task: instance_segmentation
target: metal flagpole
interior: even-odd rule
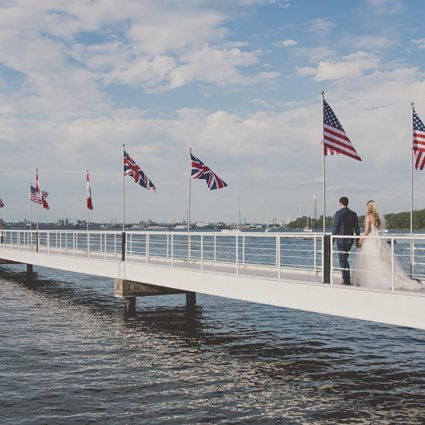
[[[411,235],[410,244],[410,274],[412,278],[413,276],[413,262],[414,258],[413,243],[413,193],[414,168],[414,161],[413,138],[413,126],[412,129],[412,134],[411,157],[411,188],[410,211],[410,237]],[[414,104],[413,102],[411,103],[412,109],[412,126],[413,124],[413,118]]]
[[[324,119],[323,115],[324,107],[324,91],[321,92],[322,100],[322,169],[323,185],[322,189],[323,203],[323,234],[327,233],[326,232],[326,192],[325,165],[325,154],[324,133]]]
[[[191,154],[192,150],[190,147],[189,176],[189,184],[188,205],[187,223],[188,235],[188,257],[190,260],[191,256],[191,239],[190,232],[191,212],[191,183],[192,179],[191,174],[192,169]]]
[[[123,178],[122,185],[122,203],[123,223],[122,230],[124,233],[125,229],[125,179],[124,168],[122,168],[122,180]],[[123,158],[122,167],[124,167],[125,151],[125,144],[123,144]]]
[[[30,183],[29,199],[30,205],[30,233],[32,230],[32,208],[31,191],[31,181]]]
[[[87,232],[89,232],[89,212],[88,201],[88,197],[89,193],[87,189],[89,188],[87,187],[89,183],[88,182],[88,171],[87,169],[86,176],[86,200],[87,218]]]
[[[38,208],[38,204],[39,190],[38,173],[38,169],[36,169],[36,252],[38,252],[39,248],[39,227]]]
[[[188,232],[190,232],[190,228],[191,212],[191,183],[192,179],[191,174],[191,153],[192,149],[190,147],[190,158],[189,165],[190,163],[189,172],[189,185],[188,204],[187,223]]]

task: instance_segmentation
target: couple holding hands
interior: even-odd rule
[[[360,238],[360,228],[357,214],[348,208],[349,199],[344,196],[339,199],[340,208],[335,215],[335,226],[332,235],[349,236],[345,238],[335,238],[338,251],[338,256],[343,280],[342,284],[365,287],[376,289],[392,289],[392,264],[391,251],[385,241],[379,237],[384,227],[384,216],[379,213],[376,202],[372,200],[367,202],[367,210],[364,225],[364,233]],[[425,289],[425,286],[409,277],[394,258],[395,288],[412,290]],[[350,276],[350,266],[348,260],[349,253],[355,242],[357,250],[353,266],[352,276]],[[354,234],[359,237],[353,238]]]

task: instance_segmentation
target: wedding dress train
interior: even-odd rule
[[[380,233],[378,229],[373,225],[371,225],[371,230],[367,237],[362,238],[362,245],[357,250],[356,256],[352,268],[352,285],[376,289],[383,289],[387,290],[392,288],[392,262],[390,246],[383,239],[379,239]],[[421,289],[425,289],[425,286],[415,280],[410,279],[404,271],[396,259],[394,258],[395,289],[416,290]]]

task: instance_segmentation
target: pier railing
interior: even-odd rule
[[[228,270],[237,273],[245,267],[264,267],[274,271],[279,279],[281,270],[322,272],[322,245],[323,235],[315,233],[303,234],[298,233],[200,232],[177,232],[135,231],[122,232],[104,231],[88,231],[50,230],[33,231],[19,230],[3,230],[3,246],[43,253],[104,259],[120,259],[126,261],[167,264],[171,267],[190,264],[201,269],[211,268],[215,263],[227,266]]]
[[[2,230],[2,246],[17,249],[50,254],[94,258],[105,261],[114,260],[155,264],[172,267],[189,267],[207,271],[219,271],[238,274],[243,273],[247,270],[262,270],[267,272],[269,277],[280,279],[289,275],[285,272],[298,273],[302,280],[304,275],[316,276],[313,280],[333,284],[341,281],[336,240],[342,236],[323,235],[322,233],[312,233],[206,232],[189,232],[126,231],[128,232],[99,231],[43,230],[39,231],[17,230]],[[394,283],[397,276],[397,263],[414,278],[425,280],[425,235],[391,235],[377,237],[386,241],[388,248],[385,254],[392,267],[392,290],[396,289]],[[353,271],[354,258],[360,253],[354,246],[350,253],[350,263]]]

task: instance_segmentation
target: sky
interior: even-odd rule
[[[40,0],[0,0],[0,197],[4,203],[0,216],[7,221],[30,219],[29,185],[38,169],[41,188],[49,193],[50,210],[39,210],[39,221],[54,222],[64,217],[72,221],[86,218],[86,169],[90,174],[94,208],[90,216],[93,222],[122,222],[123,183],[125,187],[126,222],[151,219],[162,222],[186,218],[189,192],[189,149],[229,185],[224,189],[209,191],[204,180],[192,180],[191,213],[193,221],[236,221],[238,197],[242,219],[250,222],[283,221],[314,213],[314,193],[317,199],[317,216],[322,214],[323,196],[321,91],[337,116],[361,159],[361,163],[343,155],[326,156],[326,215],[332,215],[338,207],[339,196],[349,196],[351,208],[363,215],[369,198],[380,202],[385,213],[409,211],[411,186],[412,102],[418,115],[425,121],[425,3],[421,0],[161,0]],[[123,180],[122,145],[157,187],[155,194],[137,185],[128,176]],[[414,209],[425,209],[425,171],[414,171]]]

